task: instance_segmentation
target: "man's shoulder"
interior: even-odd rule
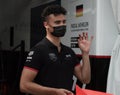
[[[40,50],[38,51],[45,49],[45,44],[41,41],[39,42],[34,46],[30,49],[32,50]]]

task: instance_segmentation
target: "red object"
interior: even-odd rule
[[[91,90],[85,89],[81,89],[80,87],[76,85],[76,95],[114,95],[112,94],[106,93],[98,91]]]

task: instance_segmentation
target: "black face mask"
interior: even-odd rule
[[[54,30],[51,34],[54,36],[59,37],[63,37],[65,34],[66,30],[66,26],[64,25],[62,26],[58,26],[54,27],[53,26]]]

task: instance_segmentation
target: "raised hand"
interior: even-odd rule
[[[83,34],[79,34],[78,45],[82,52],[87,53],[89,53],[90,48],[93,38],[93,37],[92,35],[89,41],[88,38],[88,33],[86,32],[81,33]]]

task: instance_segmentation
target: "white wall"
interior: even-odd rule
[[[71,37],[78,37],[78,35],[82,32],[88,32],[89,38],[91,37],[89,36],[94,36],[94,38],[91,48],[90,53],[91,55],[96,54],[96,46],[95,48],[96,44],[96,35],[95,37],[96,33],[96,0],[95,1],[93,0],[89,1],[91,0],[61,0],[62,2],[61,1],[62,6],[64,6],[67,10],[68,11],[67,18],[67,32],[65,36],[62,40],[63,43],[69,46],[71,45],[69,44],[73,43],[69,40],[71,40]],[[89,26],[88,24],[88,27],[84,27],[87,28],[89,29],[87,30],[83,30],[72,32],[71,31],[71,24],[76,23],[74,24],[81,23],[83,22],[88,22]],[[83,11],[83,16],[77,17],[76,16],[76,6],[80,5],[82,4],[84,6]],[[78,48],[72,48],[75,52],[77,54],[81,54],[80,49]],[[83,29],[85,28],[83,27],[77,27],[74,29]]]
[[[97,19],[96,17],[97,21],[97,25],[96,23],[97,27],[96,30],[97,34],[96,36],[97,40],[97,44],[96,49],[97,50],[96,54],[99,55],[111,55],[112,50],[118,34],[118,32],[114,17],[112,9],[111,2],[110,0],[97,0]]]
[[[117,11],[118,15],[118,21],[119,33],[120,35],[120,0],[118,0],[118,9],[117,7],[118,13]]]
[[[117,25],[118,23],[119,35],[120,33],[120,0],[111,0],[112,4],[112,7],[115,18]]]
[[[90,26],[90,31],[89,29],[88,33],[91,32],[91,33],[94,37],[90,53],[90,55],[105,56],[110,56],[115,42],[118,34],[117,25],[116,25],[112,9],[111,2],[110,0],[92,0],[87,2],[89,2],[89,5],[87,6],[91,6],[87,9],[90,9],[91,12],[88,13],[89,17],[86,16],[84,12],[83,17],[80,17],[81,20],[86,20],[87,18],[91,25]],[[68,10],[68,12],[73,10],[70,5],[72,4],[68,2],[72,1],[70,2],[75,2],[74,7],[76,3],[78,5],[82,3],[83,3],[85,7],[86,3],[84,0],[76,0],[78,1],[72,0],[62,0],[62,2],[63,6],[67,8]],[[66,40],[66,38],[63,38],[63,42],[65,43],[69,43]],[[79,54],[79,50],[78,52],[77,48],[73,49],[77,52],[75,53]],[[68,36],[72,36],[69,34],[65,35]],[[68,16],[71,16],[71,14],[68,14]],[[71,23],[71,21],[68,21],[68,23]],[[89,19],[93,20],[91,21],[89,21]],[[73,22],[75,21],[73,18]],[[81,18],[86,17],[83,19]],[[79,18],[74,18],[77,19]],[[69,30],[68,32],[70,32]],[[85,12],[85,9],[84,10]],[[79,21],[80,23],[80,20]]]

